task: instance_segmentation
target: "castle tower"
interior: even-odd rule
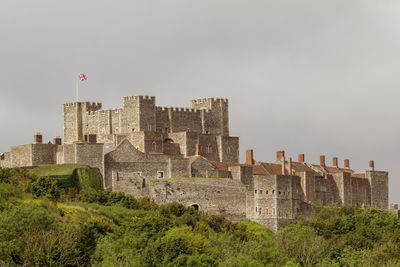
[[[201,110],[201,114],[202,126],[203,133],[216,134],[216,135],[229,136],[229,120],[228,99],[220,98],[208,98],[206,99],[199,99],[191,101],[191,108],[197,109]]]
[[[155,96],[147,96],[137,95],[135,96],[127,96],[123,98],[123,106],[124,114],[122,120],[124,123],[120,126],[122,127],[121,131],[126,133],[130,132],[145,131],[156,131],[156,117]]]
[[[86,112],[94,112],[101,109],[102,105],[101,103],[79,102],[75,102],[71,103],[64,103],[63,107],[64,119],[64,141],[67,145],[75,142],[79,142],[83,141],[83,120],[85,115],[86,117]]]
[[[371,207],[383,209],[388,209],[389,205],[388,198],[388,172],[382,171],[375,171],[374,168],[374,163],[370,161],[370,170],[366,172],[366,177],[368,180],[370,185]]]

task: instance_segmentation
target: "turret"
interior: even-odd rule
[[[229,136],[229,112],[228,99],[222,98],[204,98],[204,99],[191,100],[191,108],[201,110],[201,116],[203,133],[210,134],[214,134],[218,135]]]

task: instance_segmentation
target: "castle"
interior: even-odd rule
[[[246,163],[239,163],[239,138],[229,135],[228,99],[214,98],[191,100],[191,108],[161,107],[156,106],[155,97],[137,95],[124,97],[122,108],[104,110],[101,103],[77,102],[63,104],[64,122],[64,144],[59,136],[55,137],[53,142],[44,143],[41,133],[36,133],[32,144],[11,147],[11,150],[0,155],[0,167],[24,167],[45,164],[84,163],[99,169],[103,176],[103,185],[106,190],[128,193],[138,197],[148,197],[160,204],[167,202],[179,202],[213,214],[222,215],[233,221],[240,221],[247,218],[276,230],[294,220],[299,216],[310,212],[312,203],[319,201],[325,205],[333,203],[343,206],[374,207],[388,210],[388,172],[375,170],[373,160],[369,164],[369,170],[363,173],[355,173],[350,167],[349,160],[344,160],[344,168],[339,167],[338,159],[334,158],[331,166],[326,165],[325,156],[321,155],[319,164],[306,163],[304,154],[300,154],[297,161],[287,158],[284,151],[277,151],[275,162],[270,163],[254,160],[253,150],[246,150]]]

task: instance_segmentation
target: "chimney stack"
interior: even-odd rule
[[[42,144],[42,136],[40,132],[36,132],[34,136],[34,144]]]
[[[333,157],[333,166],[337,168],[338,168],[338,158],[337,157]]]
[[[320,165],[323,167],[327,166],[325,164],[325,157],[326,156],[322,155],[320,157]]]
[[[299,154],[298,157],[298,162],[300,163],[304,163],[305,159],[305,155],[303,154]]]
[[[58,136],[55,136],[53,140],[54,142],[54,144],[59,145],[63,144],[62,143],[62,139]]]
[[[281,167],[282,167],[282,174],[285,175],[286,173],[286,165],[285,167],[286,163],[285,159],[284,155],[283,155]]]
[[[246,164],[249,165],[254,165],[253,151],[252,149],[248,149],[247,151],[246,149]]]
[[[283,162],[285,157],[285,153],[282,149],[281,151],[277,151],[276,154],[276,160],[278,161],[282,161],[283,159]]]
[[[369,167],[370,171],[374,171],[374,162],[375,161],[371,160],[369,162]]]
[[[350,166],[349,159],[345,159],[344,162],[344,166],[346,169],[350,169]]]
[[[293,175],[292,166],[292,159],[293,158],[289,157],[288,164],[288,169],[289,175]]]

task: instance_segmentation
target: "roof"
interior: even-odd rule
[[[211,164],[216,167],[217,170],[224,171],[228,171],[229,169],[229,167],[234,166],[251,167],[253,168],[253,172],[254,174],[265,175],[270,174],[260,165],[251,165],[238,163],[228,162],[222,162],[210,161]]]
[[[353,173],[353,176],[359,178],[366,178],[366,174],[364,173]]]
[[[351,169],[344,168],[340,168],[328,166],[314,165],[314,164],[311,166],[318,168],[322,170],[324,170],[329,173],[339,173],[344,172],[353,173],[355,172]]]

